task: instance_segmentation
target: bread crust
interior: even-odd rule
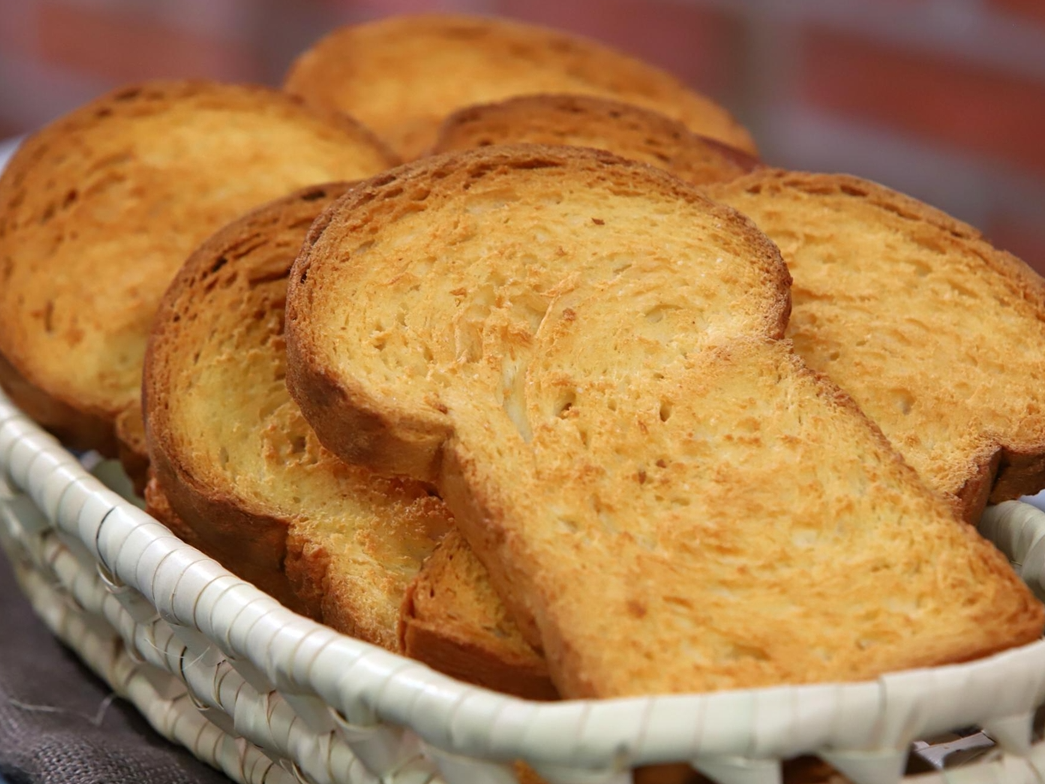
[[[720,105],[692,91],[666,72],[591,40],[534,25],[501,19],[455,15],[422,14],[387,18],[334,30],[297,58],[285,77],[284,88],[318,106],[349,111],[375,130],[407,161],[430,149],[442,118],[461,107],[526,94],[557,92],[612,97],[662,112],[685,123],[689,129],[750,153],[757,152],[750,135]]]
[[[345,183],[312,187],[262,207],[227,226],[198,248],[172,282],[159,309],[146,359],[143,385],[149,449],[156,478],[149,493],[164,519],[190,535],[195,545],[291,607],[348,634],[406,653],[473,683],[535,699],[554,696],[541,663],[520,641],[513,647],[497,629],[481,626],[482,618],[504,614],[491,590],[473,584],[485,576],[475,572],[448,579],[438,600],[423,603],[429,612],[406,636],[397,633],[401,602],[412,578],[452,521],[442,503],[418,483],[377,477],[364,470],[345,466],[320,448],[282,383],[285,362],[281,335],[286,279],[300,243],[321,211],[350,189]],[[438,615],[457,620],[451,629],[430,619]],[[477,597],[478,603],[459,608],[464,597]]]
[[[346,116],[309,109],[300,100],[266,88],[185,81],[148,83],[120,89],[91,102],[29,137],[18,149],[0,179],[0,379],[16,403],[76,449],[95,448],[112,457],[118,449],[112,422],[139,397],[141,360],[151,317],[167,282],[194,246],[224,223],[253,206],[319,179],[368,176],[397,160],[370,132]]]
[[[658,112],[611,99],[588,96],[543,94],[511,98],[501,102],[467,107],[452,114],[442,123],[432,154],[457,151],[499,144],[529,144],[579,146],[606,150],[627,159],[639,161],[665,170],[693,185],[729,181],[760,166],[756,157],[718,141],[690,132],[685,125]]]
[[[968,523],[977,521],[986,505],[1038,492],[1045,487],[1045,396],[1025,381],[1045,374],[1045,281],[1018,258],[990,246],[978,230],[914,199],[877,184],[850,175],[801,173],[766,169],[728,183],[710,186],[711,195],[748,212],[781,247],[796,278],[796,316],[789,331],[806,361],[827,373],[852,395],[933,488],[944,494]],[[858,302],[873,281],[882,301],[864,310]],[[904,416],[897,415],[891,390],[903,386]],[[857,244],[841,227],[852,225],[862,240]],[[858,275],[865,282],[859,294],[851,288]]]
[[[789,275],[776,250],[743,215],[714,204],[690,186],[668,174],[603,151],[526,145],[448,153],[416,161],[361,183],[312,226],[292,271],[288,287],[287,318],[287,387],[326,447],[348,462],[369,466],[378,473],[411,476],[433,485],[442,474],[443,448],[453,431],[443,403],[433,400],[423,407],[404,408],[374,396],[350,374],[338,374],[309,331],[296,329],[298,318],[313,306],[314,286],[308,283],[314,248],[321,241],[335,213],[341,221],[339,234],[369,233],[419,209],[419,203],[449,197],[486,177],[492,179],[512,171],[543,168],[580,173],[598,183],[622,179],[621,188],[637,193],[648,186],[684,202],[698,203],[737,228],[743,237],[759,249],[758,263],[764,267],[763,278],[775,288],[761,318],[766,335],[782,337],[790,312]],[[634,177],[641,185],[629,181]]]
[[[302,249],[288,289],[288,386],[331,450],[385,470],[411,471],[436,484],[527,641],[543,649],[554,684],[563,696],[585,698],[871,678],[890,670],[962,661],[1038,638],[1045,613],[995,549],[955,519],[844,392],[803,365],[783,336],[788,314],[788,273],[776,248],[738,213],[717,208],[675,178],[595,151],[504,147],[416,162],[363,184],[333,207]],[[376,424],[357,442],[336,422],[356,420],[360,409]]]

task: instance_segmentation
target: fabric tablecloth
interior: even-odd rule
[[[35,615],[15,582],[9,562],[0,552],[0,781],[17,784],[230,784],[230,780],[155,733],[131,704],[113,697],[110,688],[81,663],[74,653],[64,647]]]

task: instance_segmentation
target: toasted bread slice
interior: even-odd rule
[[[403,653],[449,675],[468,681],[495,685],[499,690],[536,700],[553,700],[559,696],[551,682],[545,661],[524,639],[517,625],[492,587],[486,570],[456,529],[451,529],[425,561],[407,590],[401,611],[400,648]]]
[[[755,157],[708,138],[690,132],[685,125],[658,112],[611,99],[566,95],[537,95],[512,98],[502,102],[465,108],[448,117],[440,129],[433,153],[457,151],[493,145],[518,143],[591,147],[604,150],[663,169],[694,185],[730,181],[752,170],[759,164]]]
[[[294,608],[318,618],[337,629],[394,650],[399,650],[398,616],[409,584],[452,521],[442,502],[417,482],[383,479],[362,468],[348,466],[321,447],[284,386],[283,312],[287,275],[312,220],[349,186],[335,184],[313,187],[260,208],[217,232],[192,255],[168,290],[158,312],[145,363],[143,391],[150,458],[156,481],[148,487],[149,507],[177,530],[190,529],[195,545]],[[459,621],[453,628],[425,628],[431,648],[445,659],[425,658],[430,664],[461,668],[458,677],[524,696],[547,697],[547,675],[536,692],[532,660],[540,661],[515,633],[516,645],[530,652],[526,661],[499,628],[468,625],[468,617],[484,617],[469,607],[455,611],[456,596],[479,595],[494,605],[485,615],[504,614],[491,590],[479,587],[446,593],[425,606],[448,604],[442,613]]]
[[[435,483],[528,641],[543,648],[553,681],[564,697],[602,697],[871,678],[885,671],[971,659],[1039,637],[1045,613],[997,550],[956,519],[838,387],[804,366],[783,336],[789,311],[788,274],[778,251],[749,221],[664,172],[596,151],[528,146],[433,157],[386,173],[353,190],[314,224],[289,281],[287,315],[288,386],[326,446],[348,460]]]
[[[335,30],[298,57],[285,78],[284,88],[317,106],[347,111],[372,128],[407,160],[428,151],[445,116],[460,108],[523,94],[564,93],[612,97],[657,110],[684,123],[691,130],[753,154],[755,147],[750,135],[721,106],[689,89],[667,73],[596,42],[565,33],[508,20],[452,15],[418,15],[387,18]]]
[[[116,450],[113,421],[139,399],[142,358],[151,318],[166,285],[192,249],[217,228],[253,206],[314,182],[369,176],[389,166],[395,159],[369,132],[347,117],[313,111],[297,100],[270,89],[197,82],[158,82],[116,91],[71,113],[24,141],[0,179],[0,382],[20,407],[75,448],[96,448],[111,456]]]
[[[794,312],[788,332],[801,356],[812,367],[830,375],[878,425],[928,484],[949,497],[965,520],[977,521],[988,499],[996,503],[1045,488],[1045,392],[1036,381],[1045,377],[1045,281],[1023,262],[990,246],[975,229],[915,200],[868,181],[845,175],[806,174],[767,170],[712,190],[713,195],[749,215],[779,246],[794,277]]]

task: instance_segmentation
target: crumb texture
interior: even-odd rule
[[[369,132],[346,118],[319,114],[277,91],[202,82],[159,82],[120,90],[86,105],[25,140],[0,180],[0,355],[0,380],[33,415],[77,447],[115,451],[112,420],[139,398],[141,365],[150,323],[164,289],[191,251],[211,233],[252,207],[311,183],[373,175],[394,161]]]
[[[159,309],[145,368],[145,402],[152,457],[158,481],[172,509],[204,548],[233,571],[256,581],[339,630],[395,650],[399,605],[408,584],[451,522],[443,505],[418,483],[377,477],[366,469],[345,465],[321,446],[286,390],[283,324],[287,275],[312,220],[347,189],[345,185],[316,186],[264,207],[223,229],[198,249],[177,276]]]
[[[1043,611],[998,552],[955,518],[841,391],[803,365],[783,336],[789,311],[788,274],[775,247],[745,219],[666,174],[595,151],[504,146],[421,161],[364,184],[338,204],[312,234],[293,271],[288,297],[288,385],[328,447],[350,460],[434,481],[528,642],[544,651],[554,684],[565,697],[599,697],[869,678],[887,670],[969,659],[1038,637]]]
[[[992,248],[976,231],[921,203],[870,182],[843,175],[816,175],[767,170],[715,188],[712,194],[747,214],[780,248],[793,275],[793,312],[788,332],[803,360],[838,383],[882,430],[926,482],[952,499],[966,520],[977,520],[994,487],[993,502],[1033,493],[1045,487],[1045,389],[1031,380],[1045,377],[1045,282],[1018,259]]]

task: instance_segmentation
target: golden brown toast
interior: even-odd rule
[[[563,697],[604,697],[872,678],[885,671],[971,659],[1039,637],[1045,613],[998,551],[955,518],[944,501],[925,487],[849,397],[803,364],[783,337],[789,312],[788,273],[776,248],[743,217],[664,172],[596,151],[528,146],[433,157],[386,173],[355,188],[314,224],[289,281],[286,327],[288,387],[326,446],[347,460],[434,483],[528,641],[543,648],[553,680]]]
[[[253,206],[314,182],[369,176],[394,163],[394,158],[369,132],[345,116],[318,112],[279,92],[263,88],[199,82],[155,82],[115,91],[69,114],[24,141],[0,179],[0,382],[19,406],[73,447],[116,453],[113,421],[138,401],[142,358],[151,318],[166,285],[192,249],[217,228]]]
[[[661,70],[594,41],[537,26],[503,19],[434,14],[392,17],[335,30],[298,57],[285,78],[284,88],[314,105],[348,112],[376,131],[405,159],[418,157],[431,147],[442,119],[459,108],[525,94],[564,93],[611,97],[656,110],[684,123],[692,131],[753,154],[755,147],[750,135],[721,107]]]
[[[757,158],[716,141],[690,132],[685,125],[658,112],[610,99],[568,95],[536,95],[513,98],[497,103],[468,107],[452,114],[441,126],[432,153],[458,151],[499,144],[532,144],[578,146],[600,149],[663,169],[694,185],[730,181],[757,167]]]
[[[393,650],[400,650],[399,613],[410,581],[452,522],[442,502],[417,482],[381,478],[362,468],[348,466],[321,447],[284,385],[283,311],[288,273],[311,222],[350,186],[339,183],[312,187],[262,207],[222,229],[198,248],[175,278],[158,311],[145,363],[143,391],[150,458],[156,479],[147,492],[150,509],[176,530],[190,529],[193,544],[290,606],[320,619],[332,627]],[[424,659],[437,669],[443,664],[465,680],[525,696],[547,697],[547,675],[537,692],[530,659],[540,661],[515,633],[516,644],[530,652],[526,661],[498,629],[467,625],[474,608],[454,609],[455,595],[442,595],[435,604],[445,604],[444,614],[460,621],[452,628],[426,628],[428,648],[446,657]],[[487,586],[486,595],[495,614],[500,606]]]
[[[550,679],[545,661],[526,641],[491,584],[486,569],[455,528],[447,532],[410,583],[402,606],[399,630],[400,648],[403,653],[447,674],[467,681],[498,685],[499,690],[536,700],[555,700],[558,694]]]
[[[747,214],[779,246],[795,280],[792,291],[794,311],[787,333],[808,365],[825,373],[849,393],[929,485],[947,496],[967,521],[977,521],[985,505],[1037,492],[1045,486],[1045,390],[1036,382],[1045,376],[1045,281],[1022,261],[990,246],[976,230],[924,204],[866,180],[844,175],[808,174],[766,169],[730,184],[714,186],[711,194]]]

